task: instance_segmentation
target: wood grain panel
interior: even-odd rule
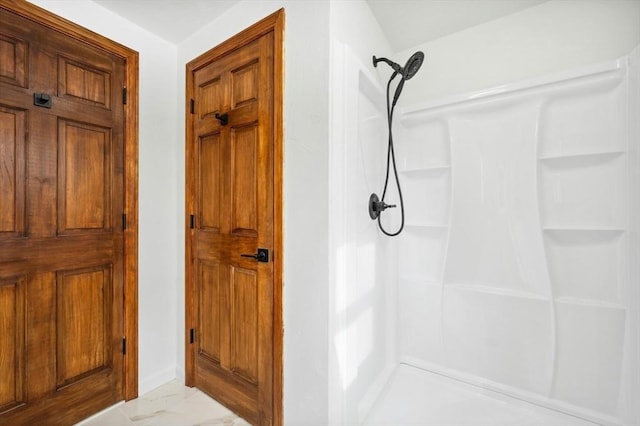
[[[232,129],[231,138],[233,156],[232,163],[232,195],[231,232],[235,234],[246,234],[252,236],[257,236],[257,197],[258,193],[257,170],[257,157],[258,131],[257,124],[237,129]]]
[[[258,373],[257,369],[258,361],[257,343],[258,333],[258,300],[257,271],[231,266],[231,272],[231,370],[238,375],[252,383],[257,384]]]
[[[61,56],[58,59],[58,96],[62,97],[69,96],[83,101],[87,101],[92,104],[102,106],[109,109],[111,105],[111,100],[110,93],[112,89],[111,84],[111,76],[109,72],[94,68],[87,64],[82,64]]]
[[[221,224],[220,215],[221,191],[221,151],[220,134],[218,133],[200,139],[200,145],[199,149],[200,153],[198,168],[200,189],[199,194],[199,219],[198,223],[199,227],[203,229],[207,228],[219,231]]]
[[[10,279],[0,279],[0,404],[0,413],[24,403],[26,395],[26,385],[25,381],[26,373],[24,340],[25,334],[25,282],[24,277]]]
[[[220,266],[218,263],[201,261],[198,286],[199,290],[198,313],[200,320],[200,327],[198,335],[199,356],[203,356],[216,363],[220,363],[220,344],[219,337],[221,328],[220,317],[222,301],[222,297],[220,285]]]
[[[58,230],[60,234],[76,231],[99,230],[105,230],[109,229],[110,209],[109,199],[111,188],[111,139],[110,130],[93,126],[61,120],[59,127],[60,134],[59,138],[58,217]]]
[[[24,219],[25,167],[26,121],[26,115],[25,111],[0,106],[0,230],[0,238],[24,234]]]
[[[62,387],[109,366],[111,349],[109,337],[111,328],[110,308],[111,300],[111,266],[100,266],[102,267],[80,270],[58,272],[57,277],[56,293],[57,305],[57,356],[56,360],[57,368],[57,386]]]
[[[203,118],[216,112],[222,113],[224,99],[220,75],[219,76],[203,84],[198,87],[199,113],[200,118]]]
[[[21,87],[27,87],[28,52],[27,43],[23,40],[0,33],[0,82],[6,83]]]
[[[231,72],[231,76],[232,84],[231,83],[232,93],[231,97],[232,101],[232,108],[237,108],[248,103],[257,101],[258,93],[258,79],[259,71],[258,62],[255,61],[237,69]]]
[[[56,274],[51,272],[33,274],[29,280],[29,296],[27,300],[27,322],[29,329],[27,336],[27,353],[29,357],[29,375],[28,379],[29,399],[37,400],[50,393],[55,389],[55,349],[56,329],[55,325],[56,317],[56,307],[55,292]]]

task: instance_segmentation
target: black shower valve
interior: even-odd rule
[[[395,208],[396,206],[395,204],[393,205],[386,204],[384,201],[380,201],[377,194],[373,193],[370,197],[369,202],[369,214],[372,220],[375,220],[380,214],[382,212],[388,208]]]

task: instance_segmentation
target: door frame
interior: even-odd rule
[[[189,144],[194,136],[191,109],[191,101],[194,97],[190,70],[198,69],[228,53],[237,49],[253,41],[270,32],[274,34],[273,67],[273,153],[274,157],[273,174],[274,183],[273,188],[274,218],[273,233],[273,307],[273,425],[283,424],[283,281],[283,160],[284,138],[283,127],[284,77],[284,39],[285,9],[282,8],[216,46],[189,62],[186,68],[185,124],[185,144]],[[185,241],[185,260],[186,264],[185,283],[185,381],[187,386],[195,386],[195,351],[191,341],[190,331],[195,325],[195,299],[193,254],[186,238]],[[189,186],[196,183],[191,182],[187,170],[185,182],[186,203],[185,218],[185,235],[189,235],[191,231],[190,215],[194,210],[194,202],[189,195]]]
[[[124,322],[126,345],[126,352],[124,356],[124,396],[126,401],[138,397],[138,91],[139,53],[131,49],[26,1],[16,0],[2,0],[0,7],[48,28],[108,52],[125,60],[125,80],[127,95],[124,111],[125,174],[124,179],[124,213],[126,217],[126,228],[124,232]]]

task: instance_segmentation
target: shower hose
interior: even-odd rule
[[[389,181],[390,169],[393,168],[394,177],[398,192],[400,204],[401,222],[399,229],[394,232],[390,232],[385,229],[381,221],[381,215],[379,215],[377,219],[379,228],[385,235],[393,237],[401,233],[404,227],[405,219],[403,197],[396,164],[393,140],[392,126],[394,110],[398,96],[396,96],[393,103],[390,103],[390,87],[393,80],[398,74],[397,71],[393,73],[388,82],[386,90],[387,121],[388,127],[388,145],[386,167],[386,172],[384,188],[382,193],[381,202],[384,204],[385,197],[387,192]],[[404,77],[399,84],[400,85],[404,83]]]

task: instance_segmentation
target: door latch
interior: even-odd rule
[[[45,93],[34,93],[34,105],[50,109],[52,106],[52,101],[51,96]]]
[[[258,262],[262,262],[266,263],[269,262],[269,250],[264,248],[258,248],[256,254],[241,254],[241,257],[247,257],[252,258],[258,261]]]
[[[216,112],[214,116],[215,118],[219,120],[221,125],[224,126],[228,124],[228,113],[220,114]]]

